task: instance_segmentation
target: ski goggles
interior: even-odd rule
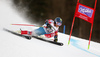
[[[57,25],[61,26],[63,24],[61,23],[57,23]]]

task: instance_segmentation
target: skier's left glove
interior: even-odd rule
[[[54,42],[57,42],[58,40],[58,35],[55,35],[54,38]]]
[[[56,38],[54,38],[54,42],[57,42],[59,40]]]

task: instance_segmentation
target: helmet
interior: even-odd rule
[[[60,17],[56,17],[55,19],[55,23],[60,26],[62,25],[62,19]]]

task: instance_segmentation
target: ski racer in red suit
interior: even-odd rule
[[[38,28],[38,29],[33,30],[35,31],[22,31],[21,29],[21,34],[23,35],[27,34],[28,35],[33,35],[34,36],[35,35],[40,36],[41,35],[45,35],[47,38],[54,37],[54,42],[57,42],[58,40],[58,34],[59,26],[63,25],[62,24],[62,19],[60,17],[56,17],[58,18],[55,18],[54,22],[52,19],[46,20],[44,25],[43,26]]]

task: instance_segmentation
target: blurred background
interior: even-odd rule
[[[61,26],[59,31],[62,32],[63,32],[63,27],[65,24],[66,28],[66,34],[70,34],[70,33],[72,22],[74,15],[76,7],[77,1],[78,0],[13,0],[15,6],[17,10],[21,13],[25,13],[25,16],[28,21],[33,24],[38,24],[43,25],[45,20],[48,19],[53,19],[53,20],[57,17],[61,17],[63,20],[63,25]],[[77,18],[76,17],[73,30],[72,35],[78,37],[85,39],[89,40],[87,39],[89,39],[91,24],[81,19]],[[97,5],[94,19],[94,23],[92,35],[91,40],[97,42],[99,42],[100,44],[100,0],[97,0]],[[81,3],[90,7],[94,8],[94,6],[95,0],[80,0],[80,4]]]

